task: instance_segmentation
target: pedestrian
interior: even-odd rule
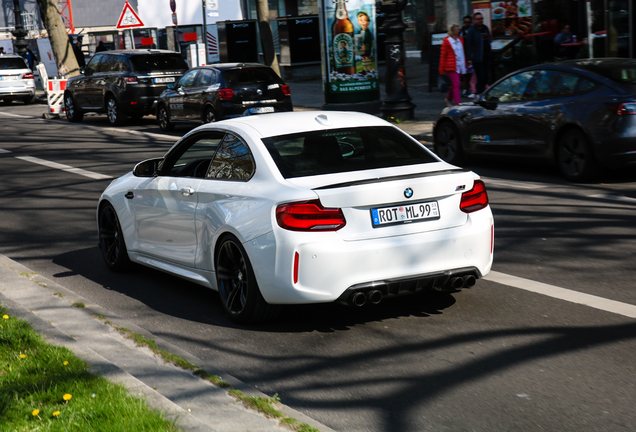
[[[448,36],[442,41],[439,68],[439,75],[445,75],[450,79],[451,85],[448,91],[445,101],[448,106],[460,103],[460,76],[466,73],[466,64],[463,43],[463,39],[460,35],[460,29],[457,24],[453,24],[449,27]]]
[[[85,57],[81,49],[80,44],[81,43],[79,39],[78,39],[76,43],[71,43],[73,51],[76,57],[78,65],[81,68],[85,67]]]
[[[570,27],[568,24],[564,24],[560,33],[555,37],[554,41],[555,47],[557,54],[557,60],[562,60],[568,57],[569,51],[567,46],[563,46],[563,44],[574,43],[573,37],[570,33]]]
[[[0,55],[4,55],[5,54],[4,47],[0,46]]]
[[[473,16],[473,26],[468,30],[465,45],[467,62],[468,66],[473,66],[477,81],[476,84],[476,94],[481,94],[485,90],[488,79],[488,72],[490,68],[492,53],[490,31],[487,26],[483,24],[483,15],[477,11]]]
[[[471,98],[474,97],[476,80],[476,77],[474,73],[474,68],[471,66],[467,66],[467,73],[461,76],[461,95]],[[460,31],[460,35],[463,39],[465,44],[466,40],[466,36],[468,31],[472,25],[472,15],[467,15],[463,17],[463,25]]]
[[[98,45],[95,52],[109,51],[107,50],[109,49],[105,46],[103,41],[99,41]]]
[[[39,60],[37,56],[28,48],[27,49],[26,53],[27,57],[27,62],[29,66],[29,67],[33,72],[35,64],[39,62]]]

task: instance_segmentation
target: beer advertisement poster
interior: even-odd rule
[[[325,102],[330,103],[352,103],[373,101],[379,99],[379,85],[377,65],[377,52],[376,37],[377,31],[375,15],[375,3],[368,0],[323,0],[321,11],[323,15],[323,69],[325,92]]]

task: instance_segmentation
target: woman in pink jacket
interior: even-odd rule
[[[447,105],[456,104],[460,104],[460,76],[466,73],[466,63],[463,45],[463,38],[459,36],[460,30],[458,24],[454,24],[450,26],[447,37],[442,41],[439,68],[439,74],[448,76],[451,82],[451,86],[447,94],[445,101]]]

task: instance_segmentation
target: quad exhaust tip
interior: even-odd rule
[[[365,305],[367,300],[366,294],[363,292],[355,292],[351,297],[351,303],[356,306],[361,307]]]

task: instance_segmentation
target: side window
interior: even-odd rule
[[[535,73],[535,71],[528,71],[514,75],[501,82],[494,87],[488,90],[486,97],[486,101],[512,102],[515,101],[519,101],[523,99],[527,88],[530,81]]]
[[[539,72],[536,79],[529,88],[529,97],[533,99],[540,99],[568,97],[580,92],[586,91],[592,89],[595,85],[591,82],[575,74],[553,70],[544,70]]]
[[[100,65],[104,57],[103,55],[96,55],[91,59],[86,67],[86,70],[90,69],[95,73],[100,71]]]
[[[252,177],[254,170],[254,161],[247,147],[242,141],[232,134],[227,134],[223,140],[213,160],[207,173],[206,178],[237,180],[247,181]]]
[[[195,86],[210,86],[212,82],[212,74],[213,76],[212,70],[206,69],[201,69],[197,77],[196,81]]]
[[[188,72],[180,78],[175,88],[184,87],[190,87],[194,85],[195,80],[198,70],[193,70]]]
[[[117,57],[116,60],[113,70],[113,71],[124,72],[130,72],[131,68],[128,62],[128,59],[124,57]]]
[[[210,163],[225,134],[222,132],[207,132],[198,135],[174,150],[167,158],[161,174],[173,177],[187,177],[204,178],[209,169]]]
[[[99,72],[111,72],[115,70],[116,58],[116,57],[110,55],[108,56],[104,56],[102,61],[101,64]]]

